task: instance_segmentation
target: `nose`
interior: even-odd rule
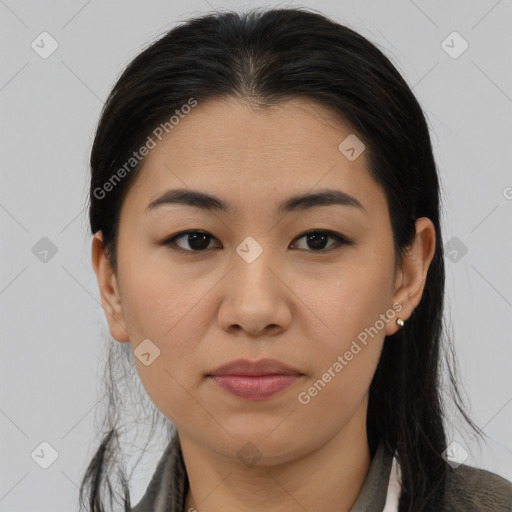
[[[219,327],[231,332],[242,331],[253,336],[265,336],[274,335],[288,328],[291,321],[291,300],[292,294],[285,284],[286,280],[282,274],[266,255],[265,251],[254,261],[249,263],[235,254],[232,269],[224,286],[222,301],[218,314]]]

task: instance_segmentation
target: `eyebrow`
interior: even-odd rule
[[[337,205],[353,207],[367,214],[365,209],[359,200],[350,194],[334,189],[325,189],[312,193],[307,193],[291,197],[285,200],[278,206],[277,213],[280,215],[296,211],[302,211],[321,206],[328,206]],[[144,213],[148,213],[164,205],[170,205],[177,204],[196,207],[206,211],[216,211],[228,213],[232,212],[232,207],[229,203],[218,197],[199,191],[180,188],[167,191],[148,204]]]

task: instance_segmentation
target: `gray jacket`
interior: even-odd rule
[[[444,507],[442,511],[431,512],[512,512],[512,483],[496,474],[462,464],[455,469],[449,466]],[[138,504],[131,509],[132,512],[184,512],[184,504],[189,485],[178,436],[175,435],[161,457],[146,492]],[[370,468],[360,493],[350,512],[382,512],[385,504],[393,457],[380,443],[372,460]]]

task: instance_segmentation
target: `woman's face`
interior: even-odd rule
[[[342,431],[360,432],[365,424],[368,389],[378,361],[385,336],[397,332],[396,316],[407,317],[411,310],[400,270],[395,276],[392,231],[384,192],[370,176],[366,152],[357,143],[352,153],[353,138],[338,147],[352,133],[349,127],[331,117],[324,107],[299,99],[267,110],[254,111],[239,102],[225,100],[200,103],[152,149],[123,203],[119,227],[117,276],[111,275],[112,289],[102,282],[102,295],[112,336],[120,342],[130,341],[141,382],[157,407],[176,425],[180,434],[231,458],[250,440],[267,462],[286,461],[312,451]],[[241,357],[252,361],[271,357],[303,373],[287,388],[264,400],[251,400],[228,393],[207,375],[221,365]],[[211,195],[227,205],[227,209],[166,202],[147,207],[165,193],[179,188]],[[320,204],[314,200],[297,201],[279,210],[290,198],[327,191],[351,195],[362,205]],[[195,240],[186,235],[166,245],[165,241],[177,233],[198,230],[209,235]],[[352,242],[347,245],[330,236],[306,236],[311,230],[327,230]]]

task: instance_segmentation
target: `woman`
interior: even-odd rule
[[[387,58],[361,35],[316,13],[296,8],[247,12],[211,14],[176,27],[137,56],[120,77],[104,106],[91,153],[90,223],[93,236],[92,259],[111,336],[126,348],[145,391],[163,418],[169,434],[168,444],[142,501],[132,506],[125,472],[120,473],[124,511],[315,511],[484,511],[511,510],[512,484],[495,474],[451,462],[440,390],[444,280],[438,178],[425,118],[415,96]],[[92,511],[112,510],[115,487],[112,481],[119,427],[114,416],[117,397],[112,393],[107,433],[81,482],[81,505]]]

